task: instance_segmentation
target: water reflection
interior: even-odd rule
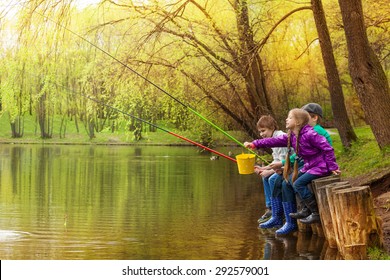
[[[298,232],[285,236],[278,236],[277,238],[273,232],[266,232],[262,230],[260,238],[265,238],[264,253],[264,259],[269,260],[332,260],[341,259],[337,249],[329,248],[327,243],[324,238],[309,232]]]
[[[291,239],[275,238],[272,232],[265,233],[258,231],[256,222],[264,204],[263,192],[255,175],[239,175],[235,164],[227,160],[210,161],[210,155],[199,154],[194,147],[143,147],[4,145],[0,148],[0,259],[7,259],[298,259],[320,259],[323,240],[306,242],[304,237],[296,236]]]

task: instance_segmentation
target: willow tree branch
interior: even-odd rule
[[[305,6],[293,10],[288,13],[281,18],[269,31],[265,37],[263,39],[257,46],[257,51],[255,52],[259,52],[262,48],[265,45],[272,34],[281,23],[289,17],[295,13],[304,10],[312,10],[312,7],[310,6]]]

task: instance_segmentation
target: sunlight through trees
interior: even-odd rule
[[[311,0],[311,3],[281,0],[270,1],[266,0],[211,0],[148,1],[114,0],[89,1],[63,0],[7,0],[0,3],[0,46],[2,50],[0,75],[1,113],[9,115],[12,137],[23,137],[23,117],[27,114],[35,116],[42,138],[51,138],[55,132],[66,138],[66,126],[71,123],[78,127],[81,123],[90,138],[95,137],[95,133],[104,130],[154,130],[144,124],[140,124],[82,96],[92,97],[154,123],[163,123],[179,130],[195,129],[202,122],[158,89],[162,88],[227,130],[244,130],[249,136],[257,137],[256,122],[262,114],[273,114],[283,128],[287,110],[312,102],[322,104],[324,111],[323,125],[337,127],[344,146],[348,147],[356,138],[352,126],[370,124],[381,148],[390,144],[390,135],[376,132],[390,121],[383,120],[385,107],[377,105],[389,98],[388,77],[390,66],[389,46],[390,8],[386,0],[363,0],[363,15],[369,45],[377,60],[377,66],[383,69],[382,83],[387,86],[381,94],[356,87],[359,74],[350,73],[351,61],[366,63],[352,55],[345,17],[335,1]],[[376,110],[366,104],[377,97]],[[141,77],[145,77],[159,87],[153,86]],[[369,9],[374,4],[378,9]],[[134,70],[129,71],[123,64]],[[60,120],[58,128],[54,124]]]

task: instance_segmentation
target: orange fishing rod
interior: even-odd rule
[[[169,134],[173,136],[181,139],[199,147],[211,152],[236,163],[236,159],[230,157],[210,148],[203,145],[185,137],[173,132],[168,130],[168,129],[161,127],[155,124],[141,118],[140,118],[114,107],[99,100],[86,96],[82,95],[86,98],[99,104],[104,106],[128,116],[137,120],[145,123]]]
[[[259,155],[254,151],[245,147],[245,145],[227,132],[220,127],[209,120],[198,112],[193,108],[187,104],[186,104],[174,96],[152,81],[138,72],[122,61],[117,58],[113,55],[90,41],[84,37],[65,26],[45,15],[41,13],[35,9],[31,12],[35,13],[48,20],[86,42],[94,47],[133,73],[153,86],[165,94],[197,116],[216,129],[222,133],[230,139],[263,161],[264,163],[269,164],[269,163],[265,157]],[[21,6],[28,9],[28,7],[21,3],[17,3]],[[230,158],[231,159],[235,161],[234,159]]]
[[[236,163],[238,161],[237,160],[210,148],[194,141],[178,134],[171,131],[167,129],[150,122],[139,117],[133,115],[122,110],[112,106],[97,99],[91,97],[85,94],[80,93],[70,89],[70,88],[57,84],[53,82],[47,81],[47,82],[62,88],[73,93],[81,96],[101,105],[105,107],[109,108],[122,114],[147,124],[167,133],[173,136],[181,139],[208,151],[220,156]]]

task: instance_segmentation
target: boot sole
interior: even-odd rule
[[[256,221],[260,224],[261,223],[263,223],[269,220],[272,216],[269,217],[264,219],[260,218]]]
[[[282,224],[280,225],[276,225],[269,227],[260,227],[260,226],[259,224],[258,229],[266,230],[269,229],[278,229],[282,227],[284,225]]]

